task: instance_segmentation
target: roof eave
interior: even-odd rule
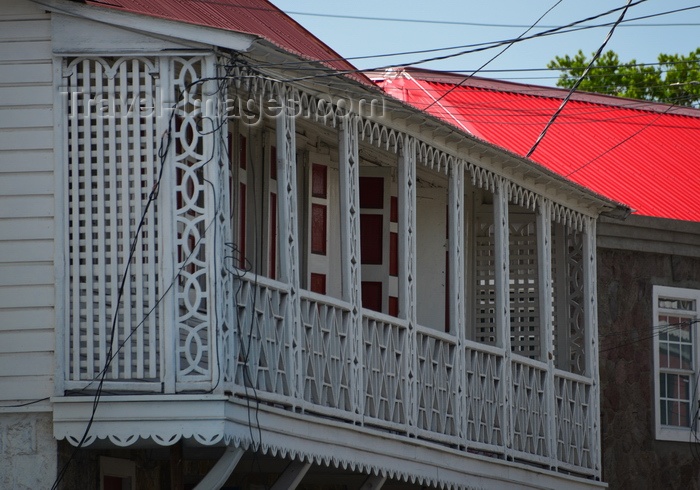
[[[519,170],[518,174],[523,175],[533,172],[549,181],[550,185],[554,185],[559,191],[567,193],[575,193],[577,200],[587,203],[585,207],[596,209],[596,213],[620,219],[627,217],[632,211],[628,206],[610,199],[562,176],[540,164],[480,138],[444,121],[438,117],[421,110],[383,91],[384,96],[394,105],[393,110],[398,111],[408,111],[419,115],[435,127],[448,128],[453,132],[459,134],[459,137],[469,141],[478,148],[480,153],[500,162],[504,169]]]
[[[51,12],[71,15],[115,26],[173,39],[175,32],[178,39],[209,45],[241,52],[249,51],[258,36],[227,30],[191,24],[107,8],[93,6],[68,0],[30,0]]]

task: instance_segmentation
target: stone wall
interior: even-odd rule
[[[50,413],[4,413],[0,414],[0,489],[23,490],[46,489],[51,488],[56,475],[56,442],[53,437],[51,417]]]
[[[618,250],[598,249],[598,281],[603,475],[611,489],[677,489],[700,488],[700,443],[681,443],[656,440],[654,436],[653,376],[652,301],[652,286],[657,285],[700,289],[700,259],[669,255]]]

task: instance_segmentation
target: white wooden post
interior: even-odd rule
[[[222,357],[224,351],[223,326],[228,323],[225,318],[227,311],[231,311],[231,305],[227,305],[224,296],[224,282],[221,277],[224,264],[225,233],[227,229],[226,206],[229,201],[227,193],[228,183],[227,175],[223,173],[221,155],[221,145],[223,128],[219,103],[225,99],[225,93],[219,93],[221,83],[215,79],[217,75],[217,60],[215,56],[207,56],[204,60],[204,76],[210,80],[202,85],[202,102],[201,109],[205,155],[209,156],[210,162],[205,168],[205,177],[211,185],[205,186],[206,225],[207,233],[210,237],[206,244],[208,291],[208,303],[210,330],[210,367],[212,388],[218,393],[224,393],[223,379],[226,362]]]
[[[509,263],[509,242],[508,195],[507,182],[502,179],[497,179],[494,198],[495,272],[496,304],[496,315],[497,341],[499,346],[504,349],[504,357],[501,389],[503,402],[502,427],[506,458],[512,450],[513,435],[512,430],[513,425],[511,403],[513,393],[512,378],[510,328]]]
[[[358,122],[355,115],[349,114],[342,118],[339,131],[339,173],[341,229],[341,267],[343,299],[351,304],[349,332],[350,357],[353,362],[350,382],[352,397],[351,404],[356,414],[361,417],[364,413],[363,355],[361,285],[360,233],[359,178],[359,159]]]
[[[450,167],[449,190],[449,210],[448,214],[449,238],[448,252],[449,256],[449,298],[450,332],[457,337],[457,351],[455,357],[456,378],[457,383],[455,397],[456,404],[455,411],[458,416],[456,421],[458,436],[464,441],[466,437],[466,420],[465,413],[467,390],[465,362],[464,341],[466,337],[465,326],[464,252],[464,161],[458,160]]]
[[[407,135],[399,154],[398,169],[399,245],[398,249],[399,269],[399,316],[407,320],[408,331],[406,337],[405,356],[408,389],[406,398],[408,402],[407,413],[408,432],[415,434],[417,422],[417,407],[418,403],[417,384],[417,353],[416,349],[417,301],[416,279],[417,263],[416,210],[416,153],[415,140]]]
[[[592,419],[593,417],[592,431],[590,435],[591,457],[597,479],[601,477],[600,420],[600,390],[598,340],[597,293],[596,286],[597,282],[596,271],[596,222],[595,218],[587,218],[584,223],[583,253],[584,263],[583,267],[584,279],[584,316],[585,334],[584,353],[586,365],[585,372],[592,380],[591,404],[589,408]]]
[[[301,397],[303,392],[303,379],[301,371],[302,361],[301,341],[302,337],[300,317],[301,306],[299,292],[300,286],[298,235],[297,190],[296,165],[296,144],[294,110],[291,90],[286,87],[280,87],[278,98],[280,113],[276,119],[277,169],[278,197],[278,222],[280,242],[279,261],[281,280],[290,286],[289,291],[290,299],[285,321],[288,326],[287,332],[289,349],[288,368],[290,395],[294,398]]]
[[[546,199],[540,199],[537,209],[537,238],[539,273],[539,284],[540,340],[540,350],[547,365],[547,374],[545,384],[545,398],[548,436],[547,441],[547,454],[552,462],[551,469],[555,469],[557,436],[556,431],[556,411],[554,369],[554,349],[552,303],[553,292],[552,283],[551,208],[551,202]]]
[[[68,104],[72,96],[70,87],[63,87],[59,84],[66,79],[63,76],[63,62],[61,57],[53,57],[54,102],[53,119],[54,163],[54,218],[55,228],[54,251],[54,272],[56,288],[55,299],[55,333],[56,337],[54,380],[54,396],[63,396],[65,388],[65,381],[69,378],[70,352],[69,338],[70,320],[68,298],[69,298],[68,247],[66,238],[68,229],[68,172],[66,168],[67,156],[67,139],[65,135],[66,125],[65,119],[68,112]]]
[[[176,242],[177,233],[175,223],[176,202],[175,189],[175,170],[172,164],[175,144],[173,132],[174,126],[171,116],[176,102],[173,78],[172,61],[166,59],[160,63],[160,76],[156,83],[160,85],[155,92],[160,94],[160,101],[157,101],[156,108],[162,108],[157,120],[157,133],[160,138],[158,142],[158,156],[165,148],[170,137],[170,144],[167,149],[167,153],[161,156],[158,166],[164,165],[159,188],[158,200],[160,225],[162,230],[160,251],[161,255],[159,262],[161,268],[159,276],[160,280],[159,291],[166,291],[172,281],[176,280],[177,247]],[[174,393],[177,373],[177,340],[176,331],[177,327],[176,314],[177,303],[174,294],[166,294],[161,304],[162,343],[161,347],[162,369],[162,378],[164,393]]]

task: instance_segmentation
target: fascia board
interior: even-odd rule
[[[170,39],[174,38],[173,34],[176,33],[176,39],[185,40],[243,52],[250,50],[257,37],[252,35],[219,29],[156,18],[125,12],[82,4],[64,0],[30,0],[49,11],[75,16],[124,28],[135,30]]]

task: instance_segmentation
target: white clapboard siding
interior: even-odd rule
[[[54,221],[54,131],[51,30],[50,15],[29,0],[3,0],[0,12],[0,400],[33,400],[53,395],[55,327],[55,308],[54,238],[56,227]]]

